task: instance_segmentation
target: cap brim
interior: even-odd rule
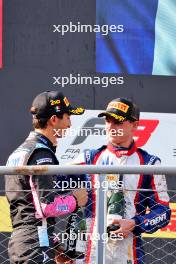
[[[119,121],[120,122],[122,122],[126,120],[126,117],[124,117],[120,115],[114,114],[116,113],[108,112],[103,112],[99,114],[98,117],[102,117],[107,116],[111,117]]]
[[[81,107],[77,107],[77,108],[70,107],[69,112],[71,115],[82,115],[85,111],[85,109]]]

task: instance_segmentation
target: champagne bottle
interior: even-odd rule
[[[78,211],[74,211],[69,218],[68,223],[66,229],[67,238],[66,242],[66,246],[65,253],[68,257],[73,258],[75,257],[76,243],[76,238],[78,231],[77,214],[79,210],[78,208]]]
[[[84,215],[82,210],[79,206],[78,210],[72,213],[68,221],[68,226],[67,224],[66,232],[68,236],[68,240],[66,242],[66,247],[65,254],[71,258],[76,259],[84,259],[85,255],[86,245],[86,220],[84,217]]]
[[[80,217],[81,215],[78,234],[76,246],[76,253],[77,259],[84,259],[85,255],[86,247],[86,240],[87,242],[86,235],[86,220],[84,216],[83,211],[82,214],[78,216]]]
[[[111,224],[112,220],[116,220],[121,219],[124,217],[124,199],[123,188],[119,188],[119,189],[109,191],[110,193],[109,199],[108,200],[107,209],[108,213],[107,218],[107,232],[109,236],[110,232],[111,231],[115,231],[120,228],[119,227],[118,225],[113,225]],[[122,182],[123,180],[123,175],[120,175],[119,177],[119,181]]]

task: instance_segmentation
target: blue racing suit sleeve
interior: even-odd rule
[[[134,234],[139,234],[144,232],[148,233],[152,233],[163,227],[164,227],[169,223],[171,215],[171,211],[169,207],[169,197],[167,191],[167,187],[166,180],[164,175],[143,175],[143,184],[142,189],[149,189],[149,191],[139,191],[136,206],[136,210],[137,214],[131,219],[134,219],[136,224],[135,228],[133,231]],[[149,210],[149,213],[146,213],[146,210]]]
[[[132,218],[133,219],[135,220],[136,225],[133,231],[134,235],[138,235],[144,232],[148,233],[152,233],[165,226],[169,223],[171,214],[171,210],[170,210],[169,206],[164,205],[160,204],[156,204],[152,206],[150,213],[143,215],[137,215]]]
[[[139,177],[142,177],[141,182],[139,189],[146,189],[137,192],[135,204],[136,208],[136,215],[131,219],[135,220],[136,225],[133,231],[134,235],[139,235],[144,232],[149,233],[153,233],[159,229],[165,227],[169,223],[171,215],[171,211],[169,207],[169,197],[167,191],[167,185],[165,175],[142,175]],[[155,156],[149,155],[144,151],[139,149],[144,159],[144,164],[153,165],[160,165],[161,162],[159,158]]]

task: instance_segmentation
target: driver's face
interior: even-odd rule
[[[126,120],[122,122],[118,122],[117,120],[112,117],[108,117],[108,115],[105,119],[105,127],[107,134],[109,142],[116,145],[123,145],[127,143],[128,142],[132,141],[134,134],[134,133],[137,128],[138,123],[137,121],[133,122]]]
[[[59,138],[62,137],[64,137],[67,130],[68,129],[71,127],[71,119],[69,114],[65,113],[64,112],[63,117],[61,120],[58,116],[56,119],[54,127],[55,132],[58,132],[54,134],[56,135],[55,136]]]

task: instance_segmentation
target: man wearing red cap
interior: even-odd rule
[[[53,235],[55,222],[55,218],[63,215],[67,215],[76,210],[78,206],[84,206],[87,201],[87,191],[84,189],[76,191],[69,195],[61,195],[59,191],[54,189],[54,183],[57,179],[56,175],[51,176],[23,175],[17,175],[13,176],[5,175],[5,183],[6,195],[10,204],[10,208],[13,230],[8,247],[10,263],[13,264],[17,263],[24,264],[40,263],[55,264],[54,236]],[[40,94],[35,98],[32,104],[31,110],[34,129],[29,135],[22,145],[19,146],[10,156],[7,163],[8,166],[37,165],[58,165],[59,163],[55,155],[57,143],[57,138],[62,137],[67,129],[71,126],[70,115],[74,114],[77,115],[83,114],[84,108],[73,108],[67,98],[61,93],[57,91],[48,91]]]
[[[167,193],[167,187],[164,175],[137,175],[129,174],[117,175],[107,175],[108,187],[107,195],[108,200],[107,209],[107,229],[109,236],[106,246],[106,264],[144,264],[145,262],[141,236],[142,232],[152,233],[168,224],[170,219],[169,197]],[[134,133],[137,128],[140,114],[139,108],[131,100],[124,98],[118,98],[111,101],[108,105],[106,110],[98,115],[100,117],[105,117],[105,126],[108,138],[108,144],[96,150],[86,150],[75,160],[75,164],[113,165],[115,166],[122,165],[149,165],[160,164],[160,158],[149,154],[144,150],[137,148],[133,139]],[[89,210],[87,213],[87,223],[89,232],[96,233],[95,199],[95,191],[92,187],[92,201],[89,201]],[[97,242],[90,239],[88,243],[86,258],[86,263],[95,263],[95,243]],[[92,184],[96,180],[93,176]],[[114,240],[112,234],[117,236]],[[148,208],[149,213],[145,213]]]

